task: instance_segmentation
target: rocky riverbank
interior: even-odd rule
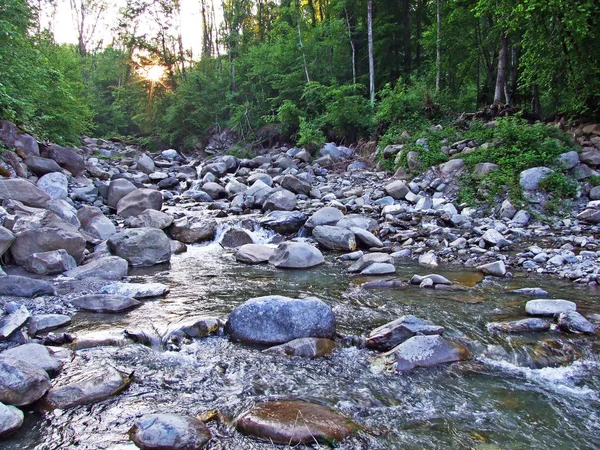
[[[248,299],[227,317],[189,318],[156,339],[136,330],[90,340],[68,331],[74,311],[117,314],[139,307],[144,299],[169,296],[169,285],[128,283],[128,274],[136,268],[164,265],[190,245],[217,240],[241,264],[268,264],[279,270],[293,269],[311,271],[333,253],[354,277],[368,277],[364,289],[405,289],[411,285],[438,290],[461,289],[435,271],[449,265],[477,268],[488,279],[509,277],[520,271],[570,279],[594,293],[600,280],[600,205],[595,188],[582,195],[571,217],[542,222],[528,210],[518,210],[507,200],[491,210],[456,204],[456,178],[464,168],[459,157],[410,179],[400,172],[394,177],[354,157],[352,149],[327,144],[314,161],[306,150],[281,147],[247,160],[228,155],[208,158],[185,156],[171,149],[150,155],[133,146],[85,138],[80,149],[38,143],[30,136],[17,134],[13,125],[3,121],[0,136],[10,150],[2,153],[0,188],[0,254],[3,264],[0,270],[0,373],[0,405],[0,435],[14,432],[24,420],[20,406],[48,412],[102,401],[128,388],[133,372],[114,366],[97,373],[62,374],[58,383],[51,381],[78,352],[89,347],[142,344],[176,351],[188,341],[212,335],[226,335],[234,342],[265,347],[269,353],[282,356],[323,357],[346,345],[382,352],[373,358],[373,369],[401,373],[420,367],[484,357],[503,358],[498,349],[491,349],[469,339],[443,336],[444,328],[409,314],[357,337],[336,334],[336,313],[318,297],[291,298],[277,295]],[[339,440],[362,429],[333,411],[300,401],[261,405],[241,416],[236,425],[239,431],[283,443]],[[599,311],[579,315],[576,304],[565,300],[540,300],[547,293],[534,287],[519,294],[534,296],[522,314],[541,317],[487,323],[489,333],[557,332],[583,334],[594,340]],[[132,423],[131,438],[141,449],[159,445],[177,449],[180,438],[196,449],[210,441],[210,433],[198,418],[152,414]],[[598,138],[584,141],[599,147],[562,155],[575,169],[594,171],[599,163],[590,156],[600,152]],[[521,173],[521,186],[535,199],[545,167]],[[416,275],[408,280],[394,276],[399,263],[417,261],[429,275]],[[568,346],[551,354],[541,351],[548,365],[578,359]],[[303,413],[310,432],[300,435],[291,418]],[[269,242],[256,242],[253,230],[269,230]],[[318,427],[324,416],[332,427]]]

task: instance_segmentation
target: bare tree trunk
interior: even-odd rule
[[[348,30],[348,34],[351,47],[352,51],[352,67],[353,81],[353,85],[356,85],[356,64],[355,66],[356,52],[354,42],[352,38],[351,26],[347,9],[345,6],[344,8]]]
[[[437,0],[437,28],[436,51],[436,92],[440,91],[441,66],[441,0]]]
[[[539,86],[538,84],[534,84],[533,89],[533,97],[531,102],[531,106],[533,114],[540,119],[541,115],[541,105],[539,91]]]
[[[308,70],[306,57],[302,40],[301,27],[301,17],[299,7],[299,2],[297,11],[298,13],[297,27],[299,39],[299,43],[302,54],[305,74],[307,82],[307,83],[310,82],[310,79]]]
[[[498,62],[498,67],[495,90],[493,103],[497,104],[502,103],[503,94],[507,103],[508,99],[506,97],[505,89],[507,78],[508,54],[508,39],[504,31],[501,32],[500,40],[501,44]]]
[[[372,0],[368,0],[368,42],[369,64],[369,77],[370,97],[371,107],[374,107],[375,99],[374,67],[373,46],[373,34],[372,30],[373,12]]]
[[[403,10],[403,28],[404,38],[403,36],[404,44],[404,67],[405,77],[407,80],[410,75],[411,69],[411,41],[410,18],[410,0],[403,0],[404,7]]]

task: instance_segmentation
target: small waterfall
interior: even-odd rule
[[[243,218],[227,218],[227,220],[219,222],[217,228],[214,239],[209,245],[213,245],[221,243],[226,232],[232,229],[239,229],[248,232],[252,238],[255,244],[270,244],[276,233],[272,230],[264,228],[254,219],[259,216],[254,216],[250,217],[246,216]]]

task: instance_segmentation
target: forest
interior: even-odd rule
[[[348,145],[362,141],[397,142],[404,132],[412,133],[438,123],[454,120],[460,113],[477,111],[490,104],[507,105],[527,119],[583,121],[600,118],[600,3],[593,0],[281,0],[220,0],[220,4],[197,0],[201,18],[201,57],[195,58],[183,45],[179,28],[180,5],[177,0],[128,0],[114,23],[111,43],[95,39],[97,21],[107,6],[104,0],[70,0],[79,43],[59,44],[40,21],[40,12],[53,6],[45,1],[0,0],[0,118],[16,122],[22,129],[42,139],[64,144],[75,143],[82,134],[126,138],[152,148],[171,147],[184,151],[202,147],[207,133],[229,129],[240,142],[258,145],[278,140],[313,149],[327,141]]]

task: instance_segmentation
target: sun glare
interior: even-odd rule
[[[164,66],[158,65],[149,65],[140,68],[139,73],[141,77],[152,83],[158,83],[164,76],[166,69]]]

